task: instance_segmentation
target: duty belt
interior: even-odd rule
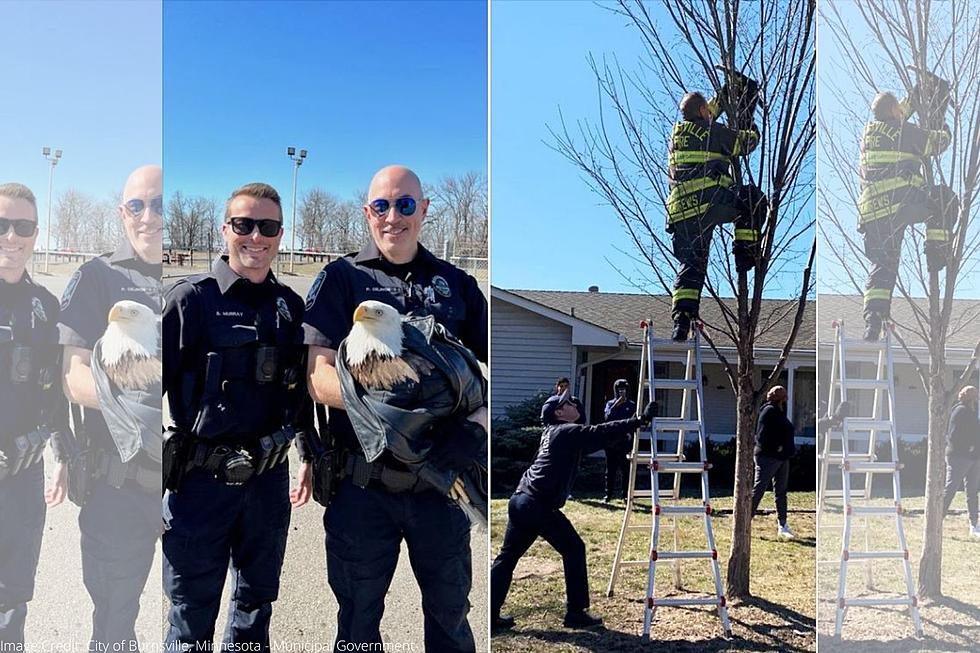
[[[252,478],[279,466],[287,460],[289,447],[296,436],[293,430],[282,429],[270,435],[260,437],[245,443],[216,442],[199,438],[193,438],[189,449],[190,455],[184,464],[187,471],[198,468],[214,473],[216,477],[230,485],[240,485]],[[242,468],[246,466],[251,467],[250,471]]]
[[[357,454],[352,454],[347,457],[342,476],[350,476],[355,485],[362,488],[368,487],[372,482],[390,492],[411,492],[415,493],[432,489],[431,486],[421,481],[415,473],[393,469],[380,462],[369,463],[364,456]]]
[[[104,478],[108,484],[116,488],[120,488],[128,481],[133,481],[143,490],[150,493],[160,493],[162,478],[160,468],[155,466],[146,466],[134,460],[124,463],[115,452],[101,451],[95,453],[94,470],[94,478],[100,479]]]
[[[42,460],[45,445],[51,435],[50,431],[36,430],[27,434],[16,437],[13,441],[13,449],[6,451],[0,451],[0,479],[17,474],[33,466]]]

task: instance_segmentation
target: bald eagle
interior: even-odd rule
[[[124,300],[114,303],[108,315],[108,324],[101,341],[100,361],[108,377],[123,391],[146,390],[155,384],[162,383],[162,362],[156,354],[158,334],[157,318],[152,309],[139,302]]]
[[[409,381],[417,383],[432,372],[433,365],[424,359],[404,350],[403,343],[404,335],[401,315],[391,306],[382,302],[370,300],[360,303],[353,314],[353,325],[346,341],[346,360],[351,374],[362,387],[372,390],[391,390],[399,384]]]

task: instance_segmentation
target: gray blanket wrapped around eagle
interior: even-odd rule
[[[336,366],[345,407],[358,440],[368,461],[375,461],[386,451],[417,474],[421,480],[454,499],[475,523],[485,526],[487,511],[487,433],[482,425],[467,420],[468,416],[486,404],[486,383],[476,357],[432,317],[401,316],[389,305],[376,301],[365,301],[357,307],[351,332],[339,346]]]

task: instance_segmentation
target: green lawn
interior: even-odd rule
[[[965,494],[959,493],[944,524],[944,560],[942,588],[948,599],[920,606],[925,638],[922,642],[915,640],[911,620],[906,609],[895,607],[851,607],[846,615],[841,640],[834,638],[835,603],[838,581],[843,519],[839,499],[831,499],[828,511],[821,517],[818,574],[818,606],[820,651],[876,651],[891,653],[903,651],[952,651],[979,650],[980,641],[980,541],[968,538],[968,522],[965,512]],[[868,590],[866,580],[867,561],[848,565],[847,596],[896,596],[905,591],[901,560],[876,560],[871,568],[872,590]],[[913,569],[913,582],[917,577],[917,567],[922,548],[924,498],[903,498],[905,514],[903,522]],[[898,549],[893,518],[874,517],[869,519],[868,539],[872,549]],[[864,550],[866,540],[865,519],[859,518],[852,527],[852,550]],[[888,504],[886,500],[874,499],[871,504]]]
[[[520,562],[503,612],[517,618],[517,629],[493,637],[493,651],[628,651],[643,648],[642,627],[647,570],[643,566],[623,569],[612,598],[605,595],[623,512],[621,500],[608,507],[596,499],[576,497],[563,510],[578,530],[587,547],[592,610],[605,620],[606,629],[592,632],[567,630],[562,625],[565,597],[560,557],[540,538]],[[735,638],[725,641],[715,609],[659,607],[651,632],[651,641],[661,647],[668,643],[671,650],[700,652],[738,650],[815,651],[815,544],[814,493],[791,493],[789,523],[799,539],[791,543],[777,539],[775,514],[756,515],[753,537],[752,601],[728,606]],[[713,499],[713,524],[723,579],[731,535],[731,496]],[[682,563],[682,586],[691,593],[712,590],[709,562],[693,560]],[[679,520],[681,548],[705,548],[702,520],[688,517]],[[492,556],[499,550],[506,522],[507,500],[492,501]],[[673,594],[672,571],[667,563],[658,565],[657,586],[659,596]],[[645,557],[649,535],[634,531],[627,555],[631,560]],[[771,492],[763,501],[762,511],[773,510]],[[650,523],[648,512],[631,523]],[[662,542],[671,543],[669,530],[662,532]],[[683,500],[683,504],[696,505],[697,500]],[[663,543],[660,550],[671,548]]]

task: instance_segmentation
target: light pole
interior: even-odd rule
[[[298,171],[307,155],[307,150],[301,148],[297,157],[296,152],[296,148],[291,146],[287,148],[287,154],[294,163],[292,195],[292,229],[290,249],[290,261],[289,270],[290,274],[294,274],[295,248],[296,226],[296,206],[297,184]]]
[[[49,268],[51,245],[51,226],[52,204],[53,175],[55,167],[62,156],[62,150],[58,149],[54,150],[53,155],[50,147],[42,147],[42,154],[50,164],[49,175],[47,210],[46,245],[44,271],[45,275],[49,273]]]

